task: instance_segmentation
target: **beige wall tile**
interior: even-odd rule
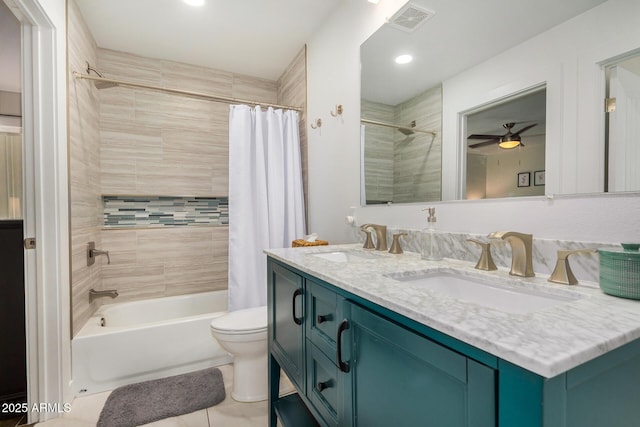
[[[68,98],[69,102],[68,118],[69,122],[68,134],[69,140],[70,195],[71,219],[70,227],[71,247],[71,278],[72,334],[76,333],[97,308],[98,304],[88,304],[88,292],[90,288],[101,289],[101,262],[90,267],[86,265],[86,246],[89,240],[100,244],[100,228],[102,214],[99,202],[100,186],[100,161],[98,92],[92,82],[70,78]],[[86,72],[86,62],[96,65],[97,53],[96,45],[82,18],[81,13],[73,0],[68,5],[68,51],[69,71]]]
[[[102,230],[102,195],[228,196],[228,126],[229,104],[172,95],[154,91],[121,87],[98,90],[89,82],[70,80],[70,164],[72,233],[73,321],[75,334],[99,305],[130,300],[222,289],[226,289],[228,276],[228,227],[208,227]],[[302,50],[277,82],[186,64],[143,57],[96,47],[75,3],[70,1],[69,47],[70,69],[82,69],[87,59],[108,77],[145,84],[266,102],[302,105],[306,103],[306,51]],[[86,239],[94,240],[99,248],[110,252],[111,264],[101,257],[93,268],[86,268]],[[120,294],[116,300],[102,299],[88,305],[89,288],[101,289],[116,288]],[[306,172],[306,117],[300,115],[300,125],[303,168]]]

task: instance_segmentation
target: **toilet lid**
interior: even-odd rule
[[[263,330],[267,328],[268,319],[267,318],[267,306],[262,306],[253,308],[238,310],[219,317],[212,320],[211,325],[212,328],[220,331],[243,332]]]

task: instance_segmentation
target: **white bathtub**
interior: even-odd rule
[[[218,291],[105,305],[94,315],[72,340],[72,363],[73,387],[76,397],[113,389],[119,386],[183,373],[229,363],[233,360],[231,355],[224,351],[211,335],[209,326],[212,319],[227,313],[227,291]]]

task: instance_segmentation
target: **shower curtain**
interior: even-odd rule
[[[305,215],[299,142],[298,115],[297,111],[254,108],[244,105],[232,105],[230,110],[229,135],[229,311],[266,305],[267,285],[266,258],[262,249],[289,247],[292,240],[302,237],[305,232]]]
[[[22,218],[21,211],[22,187],[22,138],[20,134],[0,132],[0,220],[5,219],[18,219]]]

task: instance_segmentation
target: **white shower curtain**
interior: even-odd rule
[[[305,215],[299,142],[298,115],[297,111],[254,108],[244,105],[232,105],[230,110],[229,135],[229,311],[266,305],[267,283],[266,260],[263,249],[289,247],[292,240],[302,237],[305,232]]]

